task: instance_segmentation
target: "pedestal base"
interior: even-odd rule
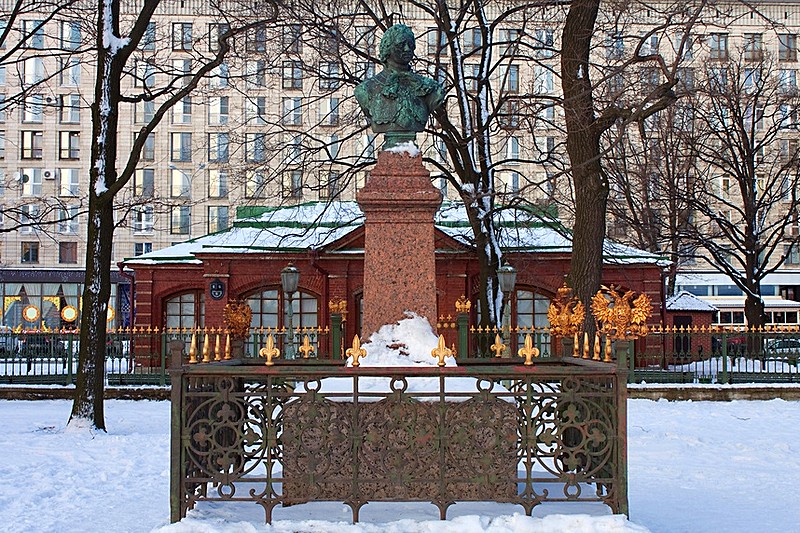
[[[434,215],[441,203],[441,193],[431,184],[429,171],[423,166],[421,156],[412,157],[406,153],[383,152],[379,153],[377,164],[371,173],[367,184],[357,194],[357,200],[365,216],[365,245],[362,337],[368,337],[383,325],[393,323],[402,318],[407,310],[436,321],[436,294],[434,228]]]

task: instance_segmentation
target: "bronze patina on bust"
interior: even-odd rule
[[[384,68],[379,74],[364,81],[355,88],[355,96],[366,116],[374,133],[385,133],[383,149],[386,150],[407,142],[414,142],[417,132],[423,131],[431,113],[443,103],[444,92],[440,84],[431,79],[411,71],[410,63],[414,57],[415,42],[413,33],[407,25],[395,24],[384,33],[380,45],[380,59]]]

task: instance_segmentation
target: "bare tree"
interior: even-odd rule
[[[105,429],[103,405],[107,305],[110,293],[111,254],[114,234],[114,199],[133,177],[143,148],[149,136],[169,111],[196,89],[200,82],[221,64],[235,37],[245,32],[259,21],[274,19],[275,13],[271,3],[259,2],[242,5],[226,3],[223,11],[217,4],[209,4],[210,11],[220,18],[220,31],[207,37],[217,42],[196,43],[188,33],[172,37],[194,57],[189,67],[168,65],[161,84],[151,83],[152,70],[138,68],[134,60],[138,47],[146,37],[152,16],[159,4],[159,0],[145,0],[136,12],[122,14],[118,0],[99,0],[96,6],[97,27],[95,92],[91,108],[93,123],[89,194],[88,243],[85,265],[86,270],[82,303],[84,311],[81,316],[80,346],[75,398],[69,423],[87,423],[98,429]],[[152,117],[136,133],[130,154],[123,156],[118,148],[120,107],[141,102],[154,102]]]
[[[699,249],[698,257],[714,269],[728,276],[745,294],[745,314],[748,324],[755,327],[763,325],[765,320],[761,284],[765,276],[781,267],[796,250],[798,239],[796,229],[800,198],[796,189],[800,183],[800,161],[796,133],[799,126],[797,108],[800,103],[794,71],[782,69],[778,58],[746,42],[743,48],[726,51],[728,55],[706,65],[703,74],[705,83],[692,96],[692,106],[697,135],[692,147],[696,162],[695,186],[690,189],[694,220],[685,238]]]

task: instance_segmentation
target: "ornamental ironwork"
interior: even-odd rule
[[[232,301],[225,305],[223,312],[223,316],[224,324],[234,339],[244,339],[249,336],[250,326],[252,318],[252,310],[248,304],[243,302]]]
[[[616,340],[631,340],[647,335],[648,329],[646,324],[652,313],[652,305],[648,296],[643,293],[634,299],[634,291],[621,292],[619,287],[612,285],[610,287],[602,286],[592,299],[591,309],[597,323],[597,330],[603,335]]]
[[[551,335],[555,337],[573,337],[582,331],[585,318],[585,306],[581,303],[577,297],[572,295],[572,289],[567,286],[565,281],[563,286],[557,290],[557,295],[551,302],[547,312]]]

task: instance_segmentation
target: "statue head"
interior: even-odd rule
[[[386,30],[380,42],[379,59],[385,65],[393,54],[397,57],[393,58],[396,63],[407,64],[413,59],[413,52],[415,48],[415,39],[412,30],[407,26],[403,24],[395,24]]]

